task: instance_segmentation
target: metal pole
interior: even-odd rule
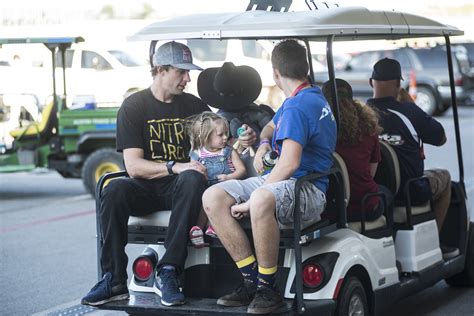
[[[60,47],[62,62],[63,83],[63,96],[65,100],[67,94],[66,89],[66,66],[65,51],[67,48],[67,46],[61,45]]]
[[[463,161],[461,141],[459,124],[459,120],[455,88],[455,84],[453,70],[452,54],[450,42],[449,35],[445,35],[446,46],[447,50],[447,54],[448,68],[450,83],[451,95],[453,114],[454,125],[455,131],[457,150],[458,161],[459,173],[459,181],[464,191],[465,191],[464,180],[464,174]]]
[[[336,87],[335,73],[334,66],[332,49],[332,45],[334,40],[334,35],[329,35],[327,38],[327,42],[326,55],[328,71],[329,79],[331,83],[332,103],[334,106],[336,122],[338,130],[339,130],[339,124],[340,120],[339,115],[340,111],[339,110],[339,105]]]
[[[58,107],[57,96],[56,85],[55,70],[56,66],[55,57],[55,53],[57,46],[56,46],[45,44],[47,48],[51,51],[52,65],[52,71],[53,91],[53,106],[56,107],[57,111],[60,112],[60,110]]]
[[[304,41],[307,49],[307,55],[309,67],[309,75],[311,82],[311,84],[314,84],[315,82],[314,72],[312,60],[312,56],[309,42],[306,38]]]

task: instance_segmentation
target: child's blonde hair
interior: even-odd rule
[[[220,121],[224,124],[226,131],[226,135],[229,136],[229,124],[227,120],[223,117],[217,114],[210,111],[206,111],[199,114],[193,116],[189,118],[187,129],[190,140],[191,146],[191,150],[196,150],[209,144],[209,139],[214,129],[215,124]]]

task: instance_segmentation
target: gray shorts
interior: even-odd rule
[[[280,228],[293,228],[293,214],[295,203],[295,187],[296,179],[292,178],[279,182],[263,185],[267,175],[261,176],[248,178],[244,180],[228,180],[214,185],[224,190],[235,199],[237,203],[242,203],[248,201],[253,191],[260,188],[270,191],[275,196],[276,204],[276,215]],[[326,199],[325,194],[321,191],[313,184],[309,182],[305,182],[302,187],[300,193],[300,205],[302,216],[302,220],[301,227],[303,228],[321,220],[321,214],[324,210],[326,203]]]

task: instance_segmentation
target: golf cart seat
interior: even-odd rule
[[[13,129],[15,130],[10,131],[10,135],[15,139],[35,138],[48,139],[54,134],[54,129],[57,125],[57,108],[54,103],[54,101],[52,101],[45,106],[42,112],[41,118],[41,122],[33,122],[24,127]]]
[[[348,222],[348,226],[350,229],[372,238],[379,238],[391,235],[392,231],[390,225],[387,225],[387,216],[390,216],[388,210],[386,210],[385,215],[386,216],[382,215],[373,221],[366,221],[362,219],[359,221],[352,222]],[[350,199],[350,185],[349,176],[348,172],[347,167],[343,159],[338,153],[334,152],[333,155],[335,162],[340,169],[342,174],[345,194],[345,207],[346,209]]]
[[[329,174],[330,186],[335,189],[328,191],[327,198],[328,202],[326,208],[325,213],[331,213],[333,220],[323,219],[310,225],[301,229],[300,243],[304,244],[310,241],[321,237],[339,228],[345,226],[344,206],[337,205],[342,198],[343,192],[349,189],[341,187],[342,177],[338,168],[339,163],[335,163]],[[145,216],[130,216],[128,223],[128,242],[135,244],[160,244],[164,243],[166,237],[171,211],[158,211]],[[280,247],[287,248],[293,247],[294,243],[294,231],[293,227],[285,227],[281,229]],[[107,181],[119,177],[127,177],[128,175],[125,171],[121,171],[104,175],[99,181],[96,190],[97,202]],[[323,175],[310,174],[297,182],[297,187],[301,185],[303,181],[307,181]],[[242,220],[242,225],[247,232],[250,232],[251,225],[249,220]],[[210,241],[210,246],[216,245],[220,246],[218,239]]]
[[[147,244],[164,243],[166,236],[171,211],[160,211],[144,216],[130,216],[128,223],[128,242],[138,244],[144,243]],[[341,194],[342,190],[338,192],[335,190],[327,197],[333,202],[328,202],[325,212],[332,212],[334,220],[324,219],[301,229],[301,243],[306,243],[310,241],[321,237],[336,230],[340,225],[336,224],[336,220],[340,215],[336,214],[338,209],[336,205],[337,201],[336,195]],[[294,230],[292,226],[281,227],[280,234],[280,248],[292,248],[294,244]],[[242,226],[250,236],[251,233],[251,221],[247,218],[240,221]],[[339,183],[336,176],[337,170],[335,170],[329,175],[331,185],[337,188]],[[220,243],[216,238],[210,241],[210,246],[216,245],[220,247]],[[126,176],[125,172],[114,173],[118,176]],[[114,174],[108,174],[107,177],[114,177]]]
[[[395,151],[387,142],[381,141],[380,144],[382,159],[378,166],[375,178],[376,182],[384,185],[390,189],[394,196],[397,194],[400,188],[400,168],[398,158]],[[412,206],[408,198],[405,205],[395,205],[393,212],[393,219],[395,227],[402,230],[405,227],[410,227],[415,224],[433,219],[434,215],[431,211],[430,201],[418,206]],[[419,178],[414,179],[410,179],[404,189],[407,193],[410,183],[411,183]]]

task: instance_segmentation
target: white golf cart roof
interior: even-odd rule
[[[313,41],[325,41],[329,35],[335,35],[334,40],[364,40],[426,37],[463,35],[464,32],[453,26],[445,25],[427,18],[406,13],[391,11],[371,11],[362,7],[336,7],[332,8],[309,11],[285,12],[275,12],[258,10],[233,13],[201,14],[182,16],[151,24],[129,38],[131,40],[160,40],[212,38],[217,39],[230,39],[234,38],[248,39],[306,38]]]

